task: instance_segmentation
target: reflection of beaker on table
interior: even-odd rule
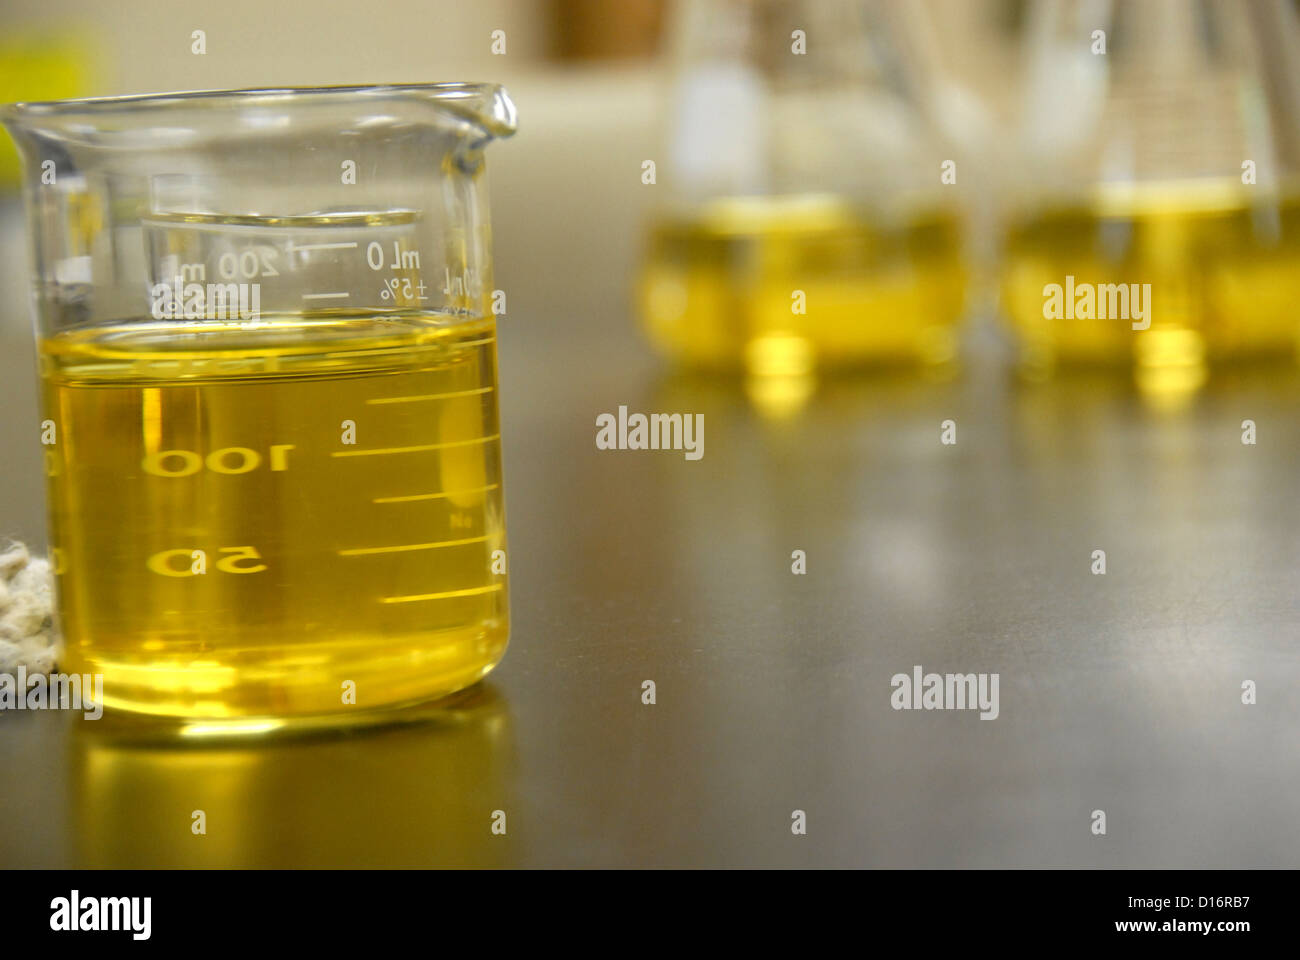
[[[288,867],[498,867],[510,861],[512,819],[518,814],[514,788],[515,744],[510,706],[486,683],[433,706],[421,708],[411,723],[339,737],[178,743],[170,738],[141,742],[138,723],[113,733],[109,719],[78,724],[70,754],[76,863],[91,868]],[[496,810],[504,812],[506,834],[491,832]]]
[[[1177,396],[1197,389],[1216,365],[1243,360],[1293,357],[1298,329],[1294,306],[1300,298],[1300,113],[1300,34],[1293,5],[1283,3],[1161,2],[1103,5],[1044,0],[1034,5],[1027,34],[1028,56],[1021,151],[1027,166],[1012,207],[1003,281],[1003,307],[1019,339],[1022,369],[1037,379],[1064,365],[1132,366],[1139,387],[1148,394]]]

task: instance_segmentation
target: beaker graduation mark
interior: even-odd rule
[[[374,398],[367,399],[366,404],[379,404],[409,402],[444,399],[476,395],[492,392],[494,388],[490,386],[446,393]]]
[[[331,457],[347,457],[430,451],[452,447],[487,443],[499,439],[500,433],[472,439],[406,447],[384,448],[369,450],[331,452]]]
[[[497,583],[489,586],[427,594],[390,597],[382,598],[381,603],[400,603],[479,595],[500,590],[504,585]]]
[[[399,503],[438,499],[487,492],[498,488],[500,484],[489,484],[485,486],[468,489],[435,493],[373,498],[371,503]]]
[[[487,541],[487,536],[480,536],[471,538],[427,543],[399,545],[380,547],[354,548],[336,551],[339,556],[353,556],[432,549],[451,546],[457,546]]]

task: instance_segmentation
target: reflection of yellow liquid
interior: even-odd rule
[[[738,368],[762,376],[793,378],[820,369],[886,362],[944,363],[954,358],[966,281],[956,220],[943,214],[884,230],[851,208],[829,197],[737,198],[714,201],[692,219],[660,221],[652,232],[640,289],[641,309],[649,336],[664,353],[692,365]]]
[[[488,683],[401,716],[415,721],[351,736],[205,742],[202,746],[155,738],[149,723],[115,724],[108,714],[102,721],[77,722],[69,753],[75,865],[92,868],[360,868],[500,867],[521,853],[512,828],[523,818],[514,789],[514,738],[509,707]],[[503,811],[507,833],[493,833],[494,811]]]
[[[41,343],[45,408],[58,433],[49,453],[51,528],[68,672],[103,673],[106,706],[186,718],[288,717],[380,707],[441,695],[475,682],[502,657],[508,630],[506,577],[493,571],[493,552],[505,549],[493,320],[452,322],[431,316],[412,319],[275,319],[252,323],[143,323],[69,331]],[[355,686],[355,707],[344,697]]]
[[[1154,393],[1186,391],[1203,383],[1207,367],[1221,361],[1291,355],[1295,348],[1300,297],[1300,203],[1270,203],[1244,188],[1214,184],[1166,184],[1123,190],[1116,187],[1100,194],[1093,206],[1051,211],[1017,226],[1009,236],[1003,286],[1004,309],[1020,339],[1021,362],[1029,375],[1043,375],[1059,364],[1133,365],[1140,386]],[[1063,285],[1070,275],[1075,285],[1150,284],[1150,329],[1135,330],[1129,317],[1044,319],[1045,285]]]

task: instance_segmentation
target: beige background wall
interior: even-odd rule
[[[566,365],[597,362],[648,363],[648,352],[636,332],[630,308],[643,222],[654,193],[640,183],[640,163],[657,155],[660,96],[667,80],[655,60],[613,60],[577,65],[547,59],[563,45],[554,40],[570,10],[563,0],[221,0],[0,0],[0,56],[48,37],[89,50],[85,96],[191,89],[399,81],[490,80],[506,83],[519,108],[520,133],[494,148],[489,160],[497,283],[509,296],[509,315],[502,325],[503,403],[510,404],[509,375],[519,365],[545,364],[562,379]],[[33,355],[27,308],[21,209],[12,188],[0,185],[0,533],[44,543]],[[1006,88],[999,35],[1014,4],[1006,0],[931,0],[936,39],[950,68],[988,88]],[[585,355],[555,354],[565,334],[581,330]],[[191,54],[191,32],[206,30],[206,55]],[[506,31],[507,55],[491,54],[491,33]],[[0,90],[0,100],[25,95]]]
[[[490,60],[494,76],[539,58],[549,43],[543,0],[475,0],[456,4],[426,0],[223,0],[219,3],[182,0],[7,0],[0,7],[6,34],[42,30],[60,34],[79,34],[100,50],[102,75],[94,92],[101,95],[238,86],[463,79],[466,69],[485,69]],[[490,57],[489,34],[497,28],[507,31],[507,56]],[[192,30],[206,30],[207,55],[197,57],[190,52]]]

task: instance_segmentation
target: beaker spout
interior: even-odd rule
[[[428,87],[431,96],[448,110],[472,122],[484,132],[494,139],[509,137],[517,131],[517,118],[515,105],[503,86],[496,84],[435,84]]]

